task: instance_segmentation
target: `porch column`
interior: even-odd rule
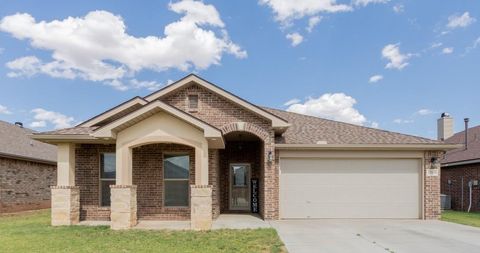
[[[137,224],[137,187],[132,184],[132,149],[128,147],[123,147],[117,143],[116,158],[116,184],[110,186],[111,190],[111,228],[117,230],[131,228]]]
[[[191,228],[194,230],[207,230],[211,229],[213,216],[212,213],[212,186],[208,185],[209,181],[208,177],[209,172],[208,159],[208,144],[204,144],[201,148],[196,146],[195,151],[195,185],[191,185],[191,191],[190,195],[191,199]]]
[[[69,143],[62,143],[57,145],[57,185],[51,187],[51,222],[52,226],[72,225],[79,223],[79,205],[80,207],[79,198],[79,187],[75,186],[75,144]]]

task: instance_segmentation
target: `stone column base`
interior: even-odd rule
[[[136,185],[111,185],[111,229],[117,230],[124,229],[129,229],[137,224],[137,189]]]
[[[79,187],[75,186],[51,186],[51,222],[52,226],[73,225],[79,223],[80,213],[79,206],[80,208],[80,196]]]
[[[191,185],[191,229],[196,230],[210,230],[212,226],[213,217],[212,216],[212,185]]]

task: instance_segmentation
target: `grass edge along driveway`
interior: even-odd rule
[[[442,211],[441,220],[444,221],[456,223],[466,225],[477,227],[480,227],[480,213],[478,212],[472,212],[470,213],[458,211],[448,210],[444,210],[446,211]]]
[[[95,227],[79,226],[70,226],[54,227],[50,226],[50,210],[38,211],[6,216],[0,216],[0,252],[4,253],[11,252],[142,252],[287,252],[274,229],[222,230],[215,230],[202,232],[192,231],[148,231],[138,230],[114,231],[106,226]]]

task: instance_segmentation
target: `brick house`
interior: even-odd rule
[[[0,213],[12,212],[46,208],[50,207],[50,186],[56,185],[56,146],[44,143],[31,139],[32,130],[24,128],[21,123],[11,124],[0,120]]]
[[[445,156],[441,161],[441,193],[450,196],[451,200],[451,209],[461,211],[468,211],[470,207],[470,211],[480,212],[480,187],[479,183],[480,177],[480,126],[470,127],[466,126],[466,130],[453,134],[453,118],[444,114],[439,120],[439,133],[444,135],[445,143],[461,144],[459,148],[446,152]],[[470,205],[470,185],[471,183],[472,200]],[[440,127],[443,123],[446,127]]]
[[[58,145],[58,183],[52,190],[52,225],[75,224],[82,220],[109,220],[113,230],[134,227],[138,220],[190,220],[192,229],[210,229],[213,220],[223,213],[258,213],[263,219],[318,218],[400,218],[437,219],[440,213],[440,191],[439,158],[444,151],[455,147],[438,141],[256,106],[195,75],[188,76],[145,97],[135,97],[73,128],[35,134],[35,139]]]

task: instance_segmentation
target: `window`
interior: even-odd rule
[[[183,154],[164,154],[164,205],[172,207],[181,207],[188,206],[189,202],[189,155]]]
[[[199,103],[198,99],[198,95],[188,95],[188,108],[189,110],[196,111],[198,108]]]
[[[111,201],[110,200],[110,185],[115,185],[116,171],[116,160],[115,153],[102,153],[100,159],[100,198],[101,206],[110,206]]]

